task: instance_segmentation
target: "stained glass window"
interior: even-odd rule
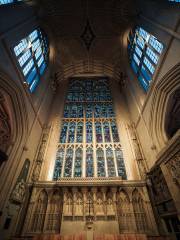
[[[115,142],[119,142],[119,137],[117,127],[115,121],[112,121],[111,124],[112,133],[113,141]]]
[[[70,122],[69,126],[69,130],[68,143],[73,143],[75,138],[75,134],[76,122]]]
[[[78,148],[75,153],[75,162],[74,166],[75,164],[74,169],[74,177],[81,177],[82,175],[82,162],[83,152],[81,148]]]
[[[59,140],[54,173],[54,180],[64,177],[121,177],[126,180],[126,172],[123,157],[121,150],[120,144],[120,140],[116,123],[111,94],[109,80],[105,78],[87,79],[76,78],[74,79],[70,79],[65,103]],[[65,171],[62,173],[62,168]]]
[[[148,89],[151,81],[155,71],[157,65],[161,54],[162,54],[163,48],[163,44],[157,40],[154,36],[146,31],[142,28],[141,27],[137,27],[134,31],[130,33],[128,41],[128,49],[130,60],[131,66],[133,70],[137,76],[140,83],[146,92]]]
[[[97,122],[95,123],[96,131],[96,139],[97,143],[101,143],[103,141],[102,136],[102,131],[101,122]]]
[[[115,151],[116,160],[117,164],[118,176],[122,176],[122,179],[126,179],[127,178],[125,169],[123,157],[123,153],[121,149],[120,148],[116,148]]]
[[[92,122],[86,122],[86,141],[87,143],[91,143],[92,141]]]
[[[94,176],[94,172],[93,159],[93,152],[92,148],[88,148],[86,151],[86,177],[92,177]]]
[[[105,177],[106,173],[105,172],[105,166],[104,153],[102,149],[97,149],[96,153],[97,161],[97,171],[98,177]]]
[[[6,4],[15,3],[22,1],[23,0],[0,0],[0,5]]]
[[[70,149],[67,149],[65,162],[64,173],[64,177],[71,177],[72,169],[73,155],[73,149],[69,148]]]
[[[109,121],[108,123],[107,121],[103,123],[104,129],[104,138],[105,142],[111,142],[110,132],[109,125]]]
[[[77,125],[77,129],[76,142],[81,143],[82,143],[83,139],[83,122],[78,122]]]
[[[43,32],[39,29],[37,29],[32,32],[25,38],[20,41],[14,48],[14,52],[19,63],[19,65],[21,69],[25,79],[28,85],[30,92],[33,92],[38,84],[44,72],[48,62],[48,45],[47,38]]]
[[[108,175],[109,177],[113,177],[116,176],[114,161],[113,153],[112,149],[108,148],[107,150],[106,148],[106,156],[108,171]]]
[[[63,165],[64,155],[64,150],[65,149],[62,148],[58,149],[56,156],[56,160],[55,167],[54,175],[53,179],[56,180],[61,177],[62,165]]]

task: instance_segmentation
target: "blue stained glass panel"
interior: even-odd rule
[[[64,122],[62,125],[62,128],[60,138],[60,142],[62,143],[66,143],[66,139],[68,127],[68,122]]]
[[[104,130],[104,138],[105,142],[111,142],[110,131],[109,126],[109,122],[105,121],[103,124]]]
[[[68,139],[68,143],[73,143],[75,139],[75,132],[76,126],[76,122],[70,122],[69,124]]]
[[[96,136],[96,142],[98,143],[102,143],[103,142],[102,135],[102,131],[101,122],[95,122]]]
[[[67,149],[65,160],[64,175],[64,177],[71,177],[72,169],[73,155],[73,149],[69,148],[71,149]]]
[[[56,180],[60,178],[61,176],[62,167],[63,163],[64,155],[64,150],[65,149],[62,148],[58,149],[56,156],[55,168],[54,173],[53,180]]]
[[[87,104],[86,107],[86,118],[92,118],[93,107],[92,104]]]
[[[116,124],[116,122],[114,121],[111,122],[111,126],[113,141],[115,142],[119,142],[120,141],[119,138],[118,132]]]
[[[83,153],[82,149],[78,148],[77,150],[76,148],[75,156],[74,171],[74,177],[81,177],[82,175],[82,161]]]
[[[83,122],[78,122],[77,125],[77,131],[76,138],[76,142],[81,143],[82,143],[83,139]]]
[[[93,150],[92,148],[88,148],[86,151],[86,177],[93,177],[94,175],[94,171],[93,156]]]
[[[92,141],[92,122],[86,122],[86,141],[87,143],[91,143]]]
[[[108,148],[107,150],[106,148],[106,158],[107,162],[108,174],[109,177],[113,177],[116,176],[114,161],[113,153],[112,149]]]
[[[104,151],[101,149],[97,149],[96,153],[97,161],[97,171],[98,177],[105,177],[106,173],[105,175],[105,166]]]
[[[127,178],[125,167],[124,163],[123,154],[121,149],[117,148],[116,150],[115,148],[115,152],[116,160],[117,164],[118,176],[121,176],[123,180],[126,180]]]

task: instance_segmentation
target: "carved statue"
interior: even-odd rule
[[[43,134],[39,150],[35,164],[33,174],[32,172],[32,176],[31,178],[33,182],[38,181],[39,179],[41,168],[43,160],[46,147],[47,142],[50,129],[49,128],[45,128]]]
[[[107,215],[114,215],[115,213],[113,205],[113,202],[111,198],[108,198],[107,203]]]
[[[26,185],[24,179],[20,179],[22,180],[18,182],[15,187],[14,192],[13,190],[11,199],[17,202],[22,203],[24,199],[26,189]]]
[[[169,170],[170,171],[173,178],[173,181],[178,185],[176,186],[180,187],[180,154],[177,154],[176,156],[167,163],[167,166]]]

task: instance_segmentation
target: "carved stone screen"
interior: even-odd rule
[[[123,155],[120,142],[120,138],[118,132],[111,94],[109,83],[109,80],[105,78],[98,78],[93,79],[71,79],[69,82],[68,91],[65,102],[62,123],[57,152],[53,179],[57,180],[61,178],[107,177],[122,177],[122,179],[126,179],[126,172],[124,164]]]

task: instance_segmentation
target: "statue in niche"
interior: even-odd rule
[[[65,202],[64,209],[64,215],[72,215],[73,203],[71,196],[70,198],[69,196]]]
[[[180,154],[177,154],[176,156],[167,163],[167,166],[172,176],[173,180],[178,187],[180,187]]]
[[[26,185],[24,181],[24,179],[21,179],[16,185],[14,191],[13,190],[11,199],[17,202],[22,203],[24,199],[26,189]]]
[[[104,215],[103,202],[104,201],[100,198],[98,198],[96,204],[96,214],[98,215],[99,214]]]
[[[15,185],[14,190],[13,190],[10,198],[13,202],[18,203],[22,203],[24,200],[26,189],[26,182],[29,170],[30,164],[30,160],[28,159],[26,159],[23,166],[19,176]]]
[[[83,214],[83,203],[82,198],[79,197],[76,202],[75,215],[80,216],[84,215]]]
[[[115,214],[113,204],[113,202],[111,198],[108,198],[107,203],[107,215],[114,215]]]

